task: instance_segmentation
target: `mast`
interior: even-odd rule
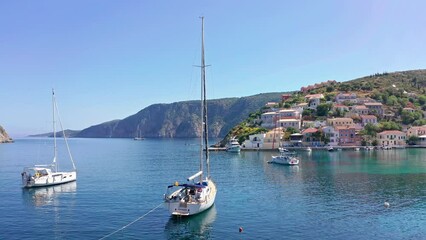
[[[201,68],[203,91],[203,109],[204,135],[205,153],[207,168],[207,178],[210,178],[209,154],[208,141],[208,129],[207,108],[207,104],[206,87],[206,83],[205,70],[206,66],[205,63],[204,42],[204,17],[201,17],[202,21],[202,46],[201,53],[202,51],[201,64]]]
[[[55,111],[56,105],[55,107],[56,102],[55,99],[54,90],[52,87],[52,95],[53,119],[53,128],[54,146],[54,154],[53,163],[55,171],[56,173],[57,171],[56,159],[57,157],[57,151],[56,134],[56,128],[55,115]]]

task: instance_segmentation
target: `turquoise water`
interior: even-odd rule
[[[175,181],[183,181],[198,170],[198,139],[147,139],[143,141],[135,141],[127,139],[70,139],[70,145],[78,170],[78,182],[54,187],[25,190],[20,187],[20,173],[25,165],[50,163],[52,154],[52,141],[48,139],[18,139],[14,144],[0,144],[0,239],[78,239],[99,239],[140,218],[135,223],[112,235],[106,239],[357,239],[426,239],[426,149],[406,149],[368,152],[340,151],[336,152],[314,151],[310,154],[300,153],[301,165],[292,167],[267,164],[274,152],[242,152],[238,154],[214,151],[211,155],[211,170],[218,187],[216,202],[213,208],[199,215],[188,218],[172,218],[163,206],[155,208],[160,205],[167,186]],[[60,167],[70,167],[69,160],[60,158]],[[62,141],[59,145],[61,153],[65,150]],[[383,207],[386,200],[391,204],[390,208]],[[238,232],[240,226],[244,232]]]

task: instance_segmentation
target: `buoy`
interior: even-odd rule
[[[389,206],[390,208],[390,203],[386,201],[384,203],[384,207],[388,208]]]
[[[239,231],[240,233],[243,232],[243,228],[241,227],[239,227]]]

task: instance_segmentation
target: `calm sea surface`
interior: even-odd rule
[[[210,210],[191,218],[172,218],[164,206],[155,208],[160,205],[167,186],[175,181],[181,181],[198,171],[199,155],[198,139],[147,139],[143,141],[135,141],[128,139],[70,139],[70,145],[78,170],[78,182],[52,187],[27,190],[21,188],[20,174],[24,166],[51,162],[53,150],[51,139],[18,139],[14,144],[0,144],[0,239],[99,239],[121,229],[106,239],[426,239],[426,149],[405,149],[367,152],[343,151],[334,152],[318,151],[300,153],[301,165],[290,167],[266,163],[275,152],[242,152],[238,154],[214,151],[211,155],[211,171],[218,188],[216,203]],[[59,162],[62,169],[70,169],[70,162],[62,153]],[[64,144],[59,142],[59,151],[64,152]],[[390,208],[383,207],[386,200],[391,204]],[[134,224],[124,227],[137,219]],[[244,232],[238,232],[240,226]]]

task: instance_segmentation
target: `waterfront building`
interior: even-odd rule
[[[323,145],[321,141],[322,140],[318,138],[316,134],[318,131],[318,129],[314,128],[309,128],[304,130],[303,130],[301,134],[303,135],[302,144],[307,147],[309,146],[310,147],[322,146]]]
[[[335,128],[335,132],[337,132],[338,144],[338,145],[343,146],[360,145],[359,142],[359,140],[356,134],[356,130],[354,126],[336,126]]]
[[[394,130],[390,130],[388,131],[384,131],[377,134],[378,145],[381,146],[387,146],[392,147],[405,146],[406,144],[406,133],[405,133],[401,131]]]

